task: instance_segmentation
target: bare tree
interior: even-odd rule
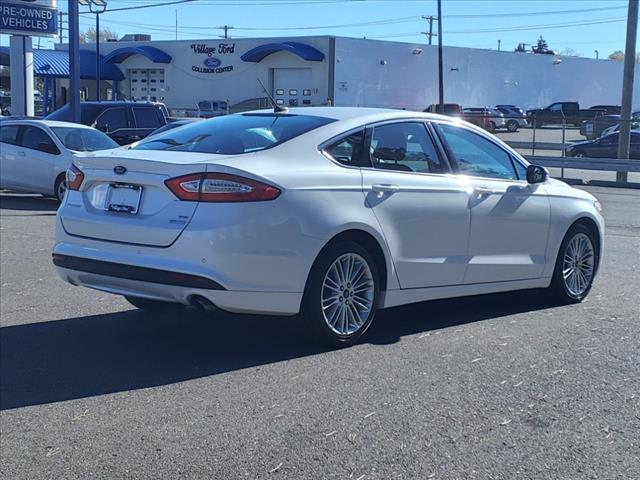
[[[94,27],[90,27],[84,32],[80,33],[80,43],[95,43],[96,39],[96,31]],[[100,41],[101,43],[105,42],[109,40],[118,40],[118,33],[106,27],[100,29]]]
[[[612,52],[608,57],[609,60],[620,61],[624,61],[625,55],[624,51],[620,50],[615,50],[617,51]],[[635,63],[640,63],[640,54],[637,54]]]
[[[582,55],[573,48],[567,47],[560,52],[560,55],[564,56],[575,57],[579,57]]]

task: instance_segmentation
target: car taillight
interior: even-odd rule
[[[66,173],[67,185],[68,190],[79,190],[80,187],[84,179],[84,175],[82,171],[73,164],[69,168]]]
[[[166,186],[181,200],[208,202],[249,202],[274,200],[282,192],[277,188],[267,184],[239,176],[221,173],[198,173],[173,178],[165,181]]]

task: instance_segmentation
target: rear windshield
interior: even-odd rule
[[[86,128],[60,127],[51,127],[51,129],[66,148],[76,151],[94,151],[108,149],[118,147],[117,143],[103,133],[97,130]]]
[[[220,154],[239,154],[259,151],[273,147],[312,130],[336,121],[333,119],[315,116],[284,114],[270,114],[246,114],[218,117],[194,123],[185,127],[164,132],[138,144],[132,149],[141,150],[166,150],[205,153]]]

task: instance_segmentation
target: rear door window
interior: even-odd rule
[[[37,150],[41,149],[42,144],[46,144],[50,146],[51,150],[58,150],[57,147],[51,138],[45,131],[38,127],[28,125],[24,127],[21,141],[21,145],[26,148]]]
[[[449,170],[440,158],[425,125],[420,122],[402,122],[378,126],[374,128],[371,141],[370,155],[373,168],[389,170],[425,173],[441,173]]]
[[[15,145],[17,145],[18,134],[20,127],[19,125],[8,125],[4,126],[0,126],[0,142]]]
[[[133,113],[136,123],[137,128],[158,128],[164,124],[161,118],[161,113],[159,109],[153,108],[139,108],[133,107]]]
[[[99,115],[96,121],[95,128],[104,132],[112,132],[119,129],[126,128],[128,125],[126,111],[124,107],[119,107],[115,108],[109,108]]]

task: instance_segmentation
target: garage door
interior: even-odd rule
[[[157,69],[129,69],[129,83],[130,87],[129,98],[133,100],[142,100],[157,101],[164,96],[165,86],[164,69],[159,68]]]
[[[311,101],[313,89],[312,84],[312,68],[274,68],[273,83],[274,89],[273,93],[277,103],[281,105],[294,107],[297,106],[312,105]]]

